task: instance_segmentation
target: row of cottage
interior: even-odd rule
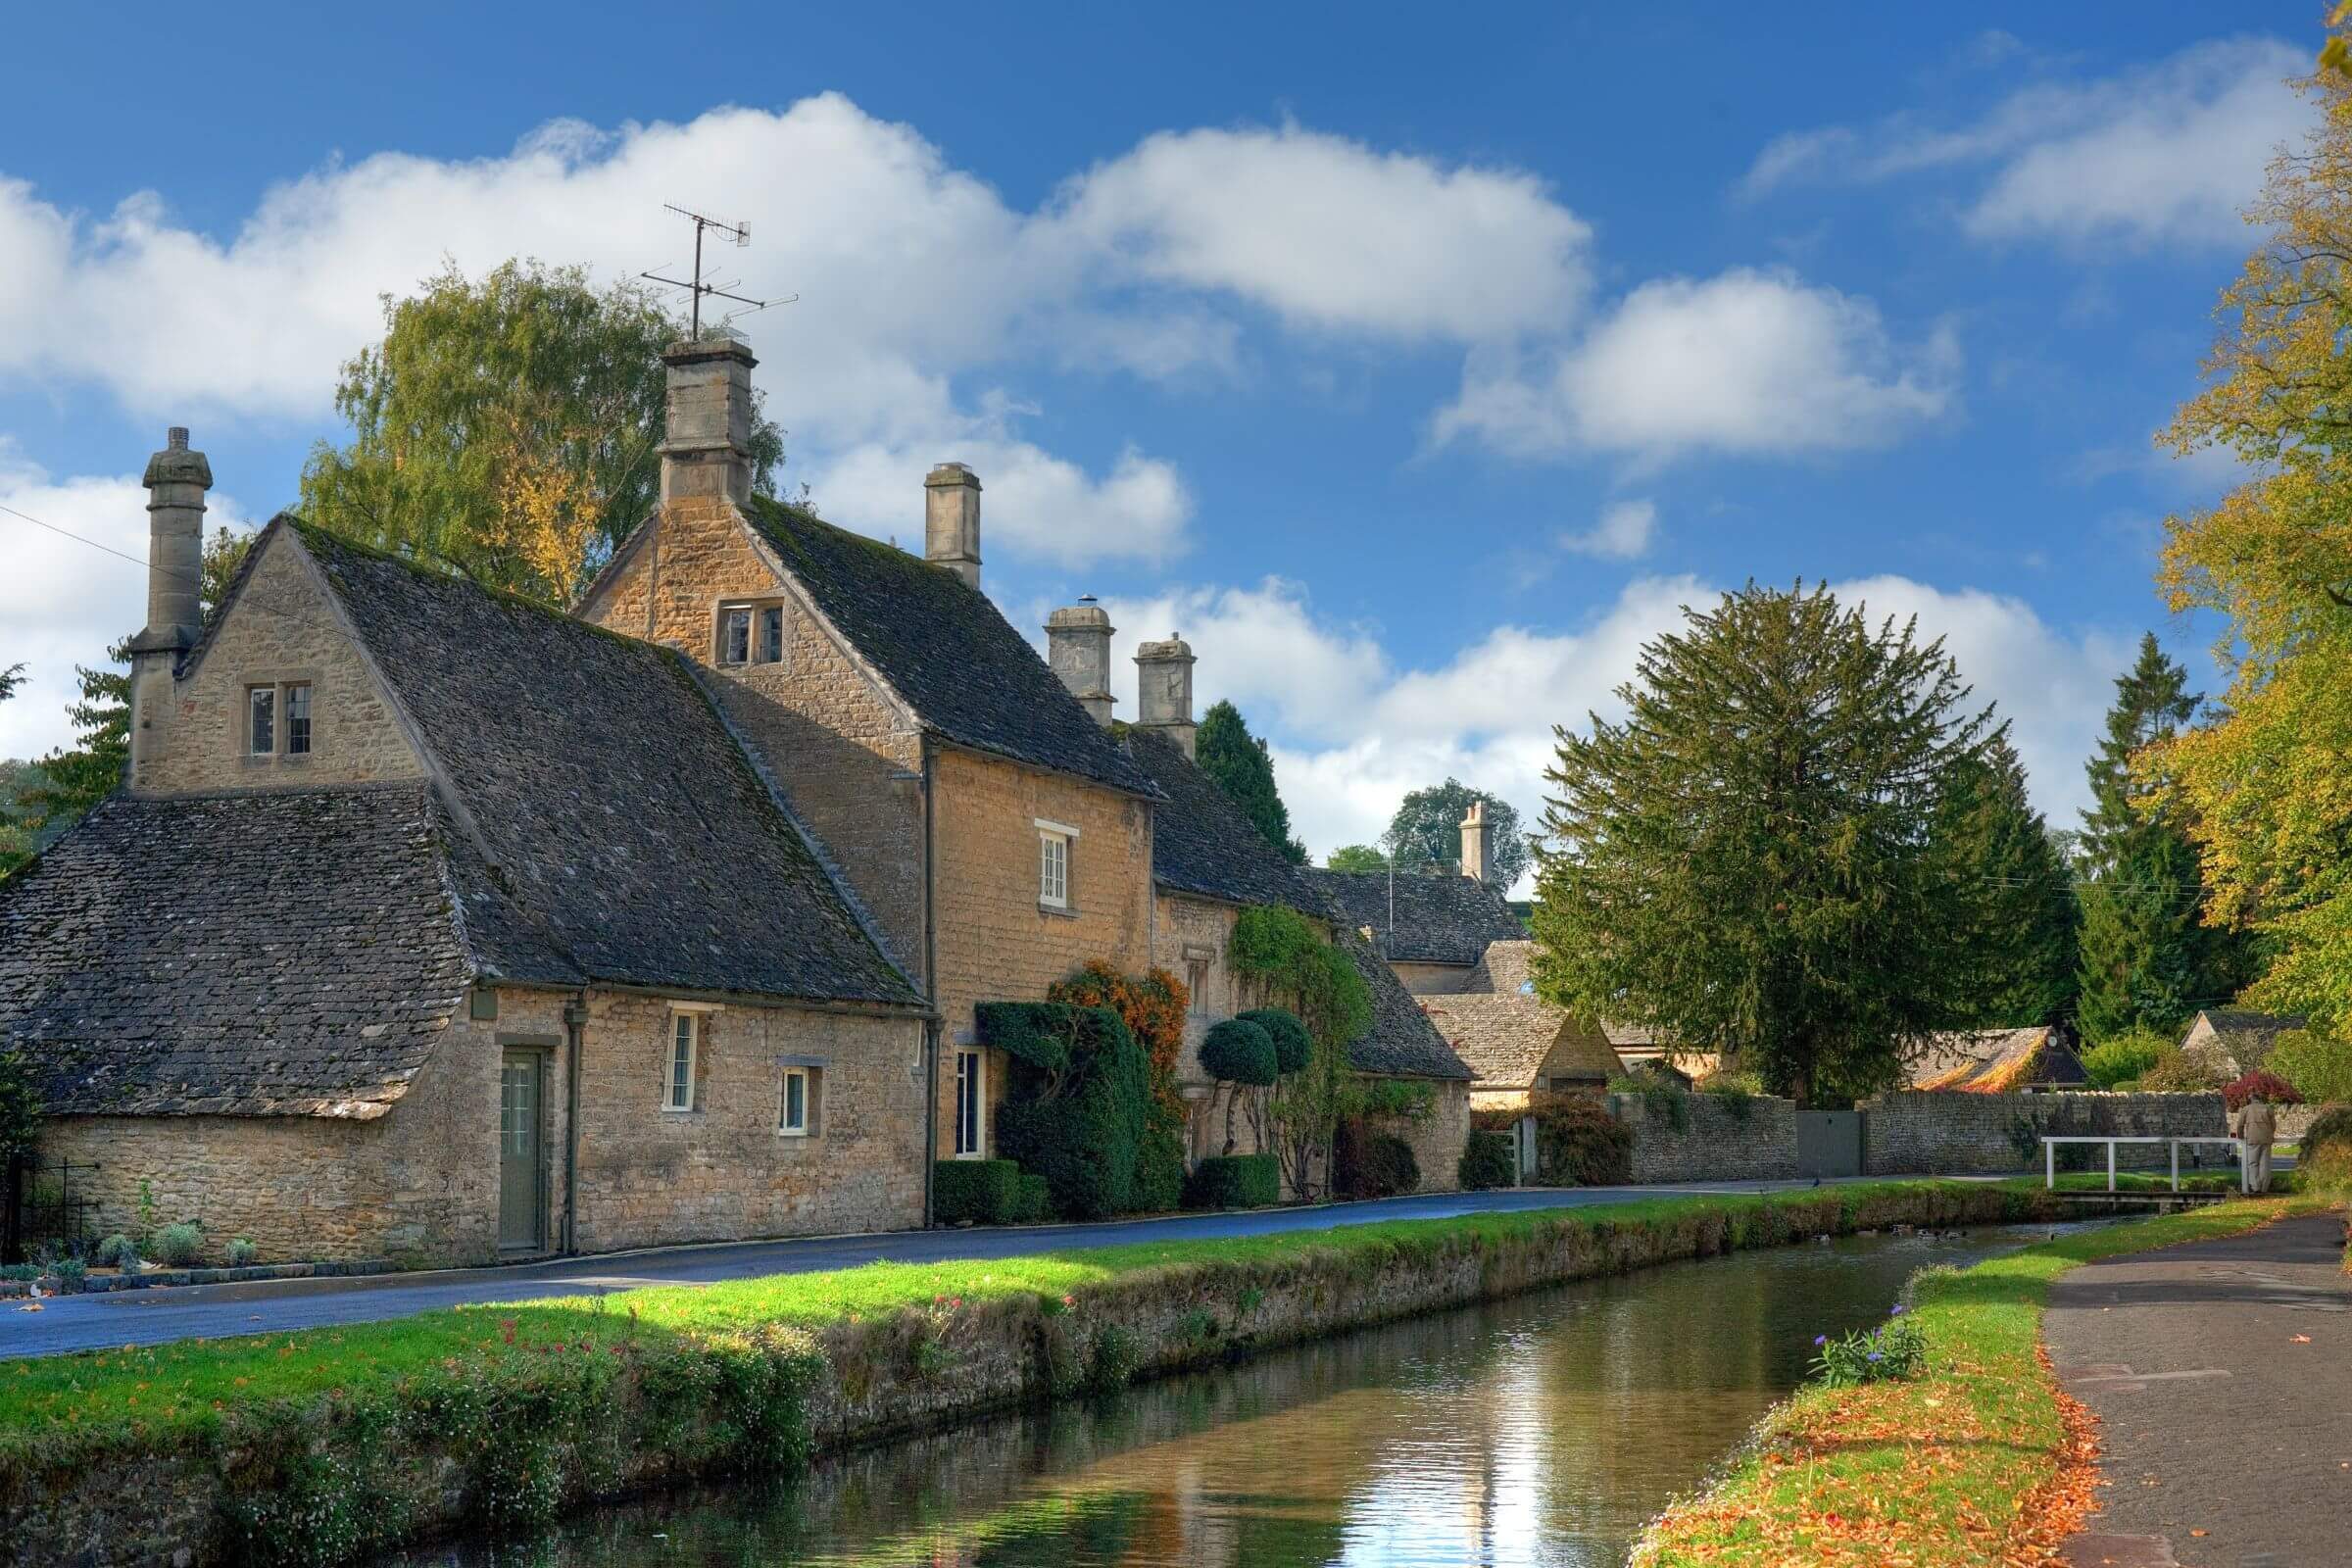
[[[1409,1130],[1428,1186],[1449,1186],[1468,1126],[1470,1072],[1372,939],[1399,922],[1359,916],[1380,879],[1294,869],[1193,764],[1192,651],[1176,637],[1139,647],[1140,713],[1113,723],[1107,615],[1088,603],[1053,614],[1045,661],[981,592],[980,480],[955,463],[924,478],[925,553],[917,558],[752,492],[750,350],[724,337],[671,349],[659,507],[566,613],[376,553],[284,515],[261,531],[209,622],[196,593],[209,464],[177,428],[148,466],[152,556],[146,627],[132,639],[130,757],[123,788],[0,889],[0,1037],[29,1056],[48,1109],[40,1157],[73,1165],[110,1229],[145,1213],[199,1216],[280,1256],[397,1256],[457,1261],[734,1238],[911,1228],[929,1219],[933,1160],[987,1156],[1005,1073],[976,1028],[981,1004],[1033,998],[1088,961],[1172,971],[1190,990],[1189,1039],[1251,1003],[1227,971],[1227,936],[1242,908],[1279,904],[1322,920],[1372,988],[1376,1024],[1350,1051],[1359,1071],[1425,1083],[1434,1110]],[[1484,825],[1473,819],[1453,902],[1476,912],[1463,941],[1519,934],[1482,871]],[[1180,1075],[1196,1102],[1211,1091],[1194,1056]],[[1197,1115],[1196,1152],[1216,1152],[1209,1119]]]

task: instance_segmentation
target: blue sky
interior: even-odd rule
[[[2318,47],[2309,5],[1813,9],[1621,7],[1599,12],[1194,6],[1167,22],[1109,7],[995,18],[968,8],[400,8],[395,22],[249,6],[235,23],[129,7],[103,37],[56,10],[15,20],[20,74],[0,109],[0,503],[141,554],[138,471],[169,422],[193,425],[231,521],[285,505],[310,443],[334,436],[334,368],[373,334],[377,304],[452,257],[472,271],[518,253],[620,274],[684,259],[669,200],[751,220],[754,244],[723,259],[748,292],[802,297],[744,322],[798,480],[836,521],[916,542],[923,469],[956,457],[982,473],[987,588],[1025,628],[1082,591],[1102,597],[1127,641],[1181,631],[1197,648],[1201,701],[1232,695],[1273,742],[1285,793],[1315,851],[1374,834],[1402,790],[1453,774],[1538,808],[1550,727],[1600,706],[1678,606],[1746,580],[1823,579],[1948,637],[1966,671],[2013,719],[2044,808],[2071,817],[2109,681],[2148,626],[2202,672],[2206,628],[2165,616],[2148,584],[2162,517],[2219,493],[2226,466],[2162,459],[2148,439],[2193,383],[2214,301],[2252,240],[2236,217],[2270,150],[2306,122],[2283,80]],[[63,739],[72,665],[143,618],[139,568],[1,514],[0,660],[28,662],[31,683],[0,711],[0,754],[38,752]],[[138,56],[136,91],[77,64]]]

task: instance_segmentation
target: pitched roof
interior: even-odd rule
[[[424,1062],[472,975],[438,847],[444,828],[424,784],[167,800],[107,799],[40,858],[0,882],[0,1039],[27,1045],[47,1107],[61,1113],[314,1114],[368,1119],[383,1113]]]
[[[1460,1057],[1475,1071],[1478,1088],[1522,1089],[1533,1088],[1557,1047],[1562,1049],[1548,1075],[1605,1081],[1623,1070],[1615,1054],[1598,1030],[1579,1027],[1565,1010],[1530,995],[1461,993],[1431,996],[1422,1000],[1430,1017]]]
[[[1912,1088],[1922,1090],[1956,1090],[1975,1093],[2007,1093],[2031,1087],[2086,1084],[2087,1075],[2070,1048],[2045,1025],[2021,1028],[1943,1032],[1931,1037],[1926,1047],[1905,1065]]]
[[[957,744],[1086,778],[1150,799],[1157,794],[1152,780],[1093,718],[988,599],[961,577],[887,544],[827,524],[799,508],[755,496],[742,512],[830,622],[912,708],[922,722]]]
[[[1531,939],[1491,941],[1464,983],[1464,993],[1534,996],[1534,964],[1536,945]]]
[[[554,610],[367,550],[313,527],[296,525],[365,645],[414,722],[479,837],[450,855],[475,954],[490,973],[572,985],[580,980],[781,998],[919,1004],[919,996],[884,954],[777,799],[754,770],[682,655],[587,625]]]
[[[1119,726],[1134,759],[1167,798],[1153,808],[1152,864],[1154,879],[1164,887],[1242,905],[1284,906],[1305,912],[1319,911],[1322,903],[1281,853],[1272,846],[1224,791],[1167,737],[1150,728]]]
[[[1468,1081],[1473,1076],[1389,964],[1352,930],[1340,929],[1334,939],[1353,960],[1370,993],[1374,1020],[1366,1035],[1349,1046],[1350,1063],[1359,1071],[1383,1075]]]
[[[2224,1008],[2203,1010],[2198,1016],[2211,1028],[2213,1040],[2197,1042],[2191,1049],[2198,1054],[2214,1057],[2225,1069],[2233,1073],[2257,1067],[2268,1057],[2280,1032],[2307,1027],[2308,1019],[2301,1015],[2275,1015],[2247,1009]]]
[[[1369,928],[1390,960],[1474,965],[1492,941],[1522,939],[1527,933],[1497,891],[1467,877],[1451,875],[1396,874],[1393,880],[1394,917],[1392,921],[1392,877],[1388,871],[1354,872],[1308,868],[1302,874],[1321,895],[1333,917],[1351,929]]]

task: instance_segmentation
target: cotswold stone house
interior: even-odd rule
[[[2300,1015],[2275,1015],[2245,1009],[2220,1008],[2199,1011],[2181,1041],[2182,1054],[2231,1080],[2264,1064],[2282,1031],[2306,1028],[2308,1020]]]
[[[1528,933],[1497,891],[1483,880],[1492,829],[1476,806],[1462,825],[1464,875],[1304,870],[1339,918],[1365,932],[1414,995],[1434,995],[1463,990],[1491,942],[1523,940]]]
[[[1390,1128],[1413,1147],[1424,1190],[1452,1190],[1468,1130],[1469,1071],[1371,945],[1334,918],[1319,889],[1285,858],[1194,760],[1193,651],[1180,637],[1141,643],[1136,654],[1140,712],[1134,723],[1113,725],[1107,674],[1112,624],[1100,607],[1083,604],[1054,612],[1048,621],[1049,663],[1092,714],[1117,734],[1163,797],[1154,808],[1152,865],[1153,884],[1153,961],[1186,982],[1190,1003],[1182,1085],[1192,1106],[1190,1152],[1195,1158],[1223,1151],[1226,1122],[1197,1052],[1210,1025],[1264,1002],[1229,969],[1228,947],[1240,912],[1250,907],[1288,907],[1306,915],[1349,953],[1373,997],[1373,1026],[1349,1048],[1350,1063],[1359,1073],[1422,1085],[1431,1099],[1430,1115]],[[1257,1152],[1249,1126],[1236,1122],[1240,1152]]]
[[[43,1155],[96,1166],[103,1226],[131,1228],[143,1191],[162,1220],[197,1217],[218,1237],[251,1236],[267,1257],[406,1256],[457,1261],[696,1240],[912,1226],[924,1218],[925,1004],[684,658],[278,518],[259,535],[210,628],[200,632],[195,570],[210,466],[177,430],[149,467],[153,552],[148,625],[133,641],[131,758],[124,789],[0,889],[0,1037],[30,1054],[50,1110]]]
[[[675,649],[700,666],[726,723],[760,770],[793,804],[817,852],[870,914],[884,950],[937,1013],[925,1147],[948,1158],[991,1153],[993,1111],[1007,1079],[1000,1054],[979,1043],[974,1008],[981,1002],[1033,999],[1092,958],[1134,972],[1151,961],[1152,784],[981,592],[980,480],[960,464],[940,465],[924,480],[925,557],[826,524],[806,511],[752,495],[748,446],[753,355],[742,343],[721,339],[672,350],[662,505],[584,593],[577,614],[613,632]]]
[[[1917,1054],[1904,1064],[1909,1088],[1926,1091],[1955,1091],[1995,1094],[2090,1088],[2087,1074],[2062,1032],[2050,1026],[1945,1031],[1929,1037]]]
[[[1473,1109],[1522,1109],[1535,1092],[1599,1094],[1622,1067],[1602,1028],[1536,996],[1533,975],[1534,942],[1522,940],[1491,942],[1460,991],[1430,996],[1422,1003],[1433,1022],[1475,1075],[1469,1098]]]

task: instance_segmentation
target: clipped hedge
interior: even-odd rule
[[[1263,1087],[1273,1085],[1278,1075],[1277,1048],[1266,1030],[1250,1020],[1239,1017],[1219,1021],[1208,1029],[1199,1050],[1202,1068],[1212,1080],[1222,1083]]]
[[[1516,1183],[1516,1161],[1513,1141],[1505,1132],[1477,1130],[1471,1132],[1457,1166],[1457,1180],[1461,1189],[1475,1191],[1513,1187]]]
[[[1004,1052],[1015,1060],[1049,1075],[1064,1071],[1070,1063],[1071,1040],[1078,1028],[1075,1016],[1081,1009],[1070,1004],[1056,1003],[1001,1002],[980,1004],[974,1008],[980,1043]]]
[[[1280,1199],[1280,1172],[1277,1157],[1268,1153],[1204,1157],[1196,1166],[1186,1184],[1185,1205],[1194,1208],[1221,1209],[1270,1206]]]
[[[1278,1074],[1285,1075],[1302,1070],[1308,1063],[1312,1053],[1312,1040],[1303,1023],[1291,1011],[1275,1006],[1246,1010],[1237,1014],[1237,1019],[1256,1025],[1266,1033],[1275,1048]]]
[[[999,1158],[936,1160],[933,1179],[933,1210],[935,1221],[944,1224],[1004,1224],[1021,1222],[1023,1174],[1015,1160]]]
[[[1044,1177],[1022,1171],[1018,1177],[1014,1208],[1008,1223],[1025,1226],[1042,1223],[1053,1217],[1051,1188]]]
[[[1117,1013],[1107,1008],[1054,1004],[997,1004],[983,1007],[982,1040],[1000,1045],[992,1029],[1020,1040],[1027,1054],[1013,1053],[1010,1089],[995,1120],[1000,1151],[1048,1182],[1054,1212],[1068,1219],[1093,1219],[1133,1210],[1139,1198],[1138,1172],[1151,1124],[1150,1066],[1144,1052]],[[1061,1068],[1041,1065],[1056,1054],[1045,1041],[1058,1047]]]

